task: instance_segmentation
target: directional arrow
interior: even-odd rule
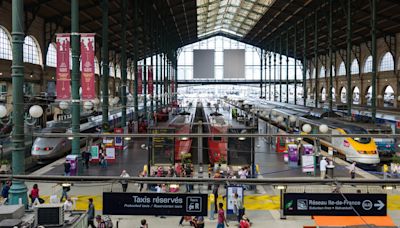
[[[377,210],[381,210],[385,205],[381,200],[378,200],[378,203],[376,203],[375,202],[374,207],[377,207]]]

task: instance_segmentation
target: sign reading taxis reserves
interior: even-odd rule
[[[161,215],[184,216],[184,215],[191,216],[207,216],[208,202],[208,198],[207,194],[184,194],[162,193],[137,193],[103,192],[103,214],[110,215]]]
[[[325,193],[284,193],[284,203],[283,207],[284,215],[307,215],[340,216],[355,216],[359,215],[364,216],[386,216],[387,212],[387,194],[349,194],[331,193],[333,194]]]

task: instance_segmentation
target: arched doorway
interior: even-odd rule
[[[344,87],[342,87],[340,93],[340,99],[341,103],[347,103],[347,89]]]
[[[367,88],[367,92],[365,96],[366,100],[366,102],[367,106],[371,106],[372,96],[372,86],[370,86]]]
[[[389,85],[385,87],[384,92],[383,100],[384,102],[384,107],[394,107],[394,92],[393,88]]]
[[[354,87],[353,92],[353,104],[359,105],[360,103],[360,91],[358,87],[356,87],[358,86]]]
[[[321,101],[324,102],[326,101],[326,95],[327,97],[326,91],[327,90],[323,87],[321,91]]]

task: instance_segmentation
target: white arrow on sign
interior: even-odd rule
[[[376,203],[375,202],[374,207],[377,207],[377,210],[381,210],[385,205],[381,200],[378,200],[378,203]]]

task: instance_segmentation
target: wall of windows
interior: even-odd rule
[[[215,73],[214,78],[217,79],[223,79],[223,53],[224,49],[245,49],[245,80],[259,80],[261,76],[260,62],[261,64],[261,49],[244,43],[220,36],[217,36],[182,47],[179,51],[178,60],[178,79],[183,80],[188,80],[193,79],[193,49],[215,49],[215,55],[214,66],[209,66],[214,68]],[[274,68],[272,65],[271,75],[271,79],[279,80],[280,76],[284,81],[286,78],[286,56],[282,56],[282,74],[280,74],[280,67],[278,66],[279,60],[279,54],[277,54],[276,59],[277,67],[274,75]],[[289,57],[289,79],[294,79],[294,59]],[[298,79],[301,79],[302,72],[301,70],[300,61],[297,61],[297,71]],[[269,71],[267,66],[266,74],[266,78],[269,79]],[[271,62],[273,66],[273,55]],[[263,72],[263,79],[265,76],[265,72]],[[267,58],[267,64],[268,66],[268,56]]]

